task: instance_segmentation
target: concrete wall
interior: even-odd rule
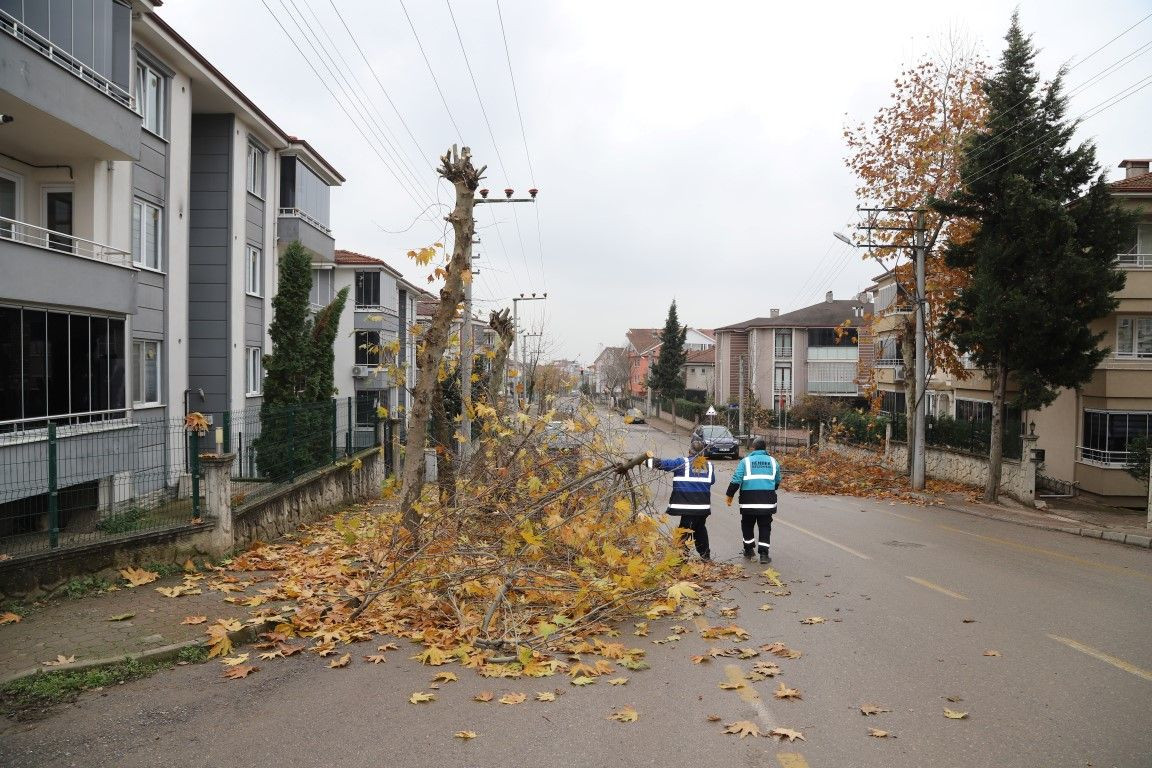
[[[927,476],[982,488],[986,485],[988,476],[988,463],[986,458],[948,449],[938,448],[927,448],[926,453],[925,471]],[[1000,492],[1030,506],[1035,502],[1035,465],[1030,462],[1004,459],[1002,465]],[[877,450],[827,442],[822,449],[835,451],[842,454],[871,461],[875,459]],[[883,460],[890,468],[901,470],[907,466],[907,448],[905,444],[892,443]]]

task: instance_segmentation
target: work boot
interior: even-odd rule
[[[743,551],[743,558],[750,560],[754,557],[756,553],[754,548],[749,546],[744,546]]]
[[[702,561],[710,562],[711,560],[710,551],[706,551],[699,554]]]
[[[759,564],[767,564],[771,563],[771,558],[768,551],[762,551],[759,555]]]

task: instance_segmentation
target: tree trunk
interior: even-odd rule
[[[1007,372],[1003,365],[997,367],[993,391],[991,433],[989,453],[989,466],[988,479],[983,498],[985,502],[993,502],[997,501],[1002,471],[1003,445],[1003,416],[1007,376]]]
[[[455,503],[455,482],[453,442],[453,420],[449,419],[445,403],[443,382],[433,388],[431,408],[431,436],[436,448],[437,484],[441,505],[450,505]]]
[[[401,510],[403,524],[412,537],[414,546],[419,545],[421,515],[417,507],[423,485],[424,450],[427,440],[428,421],[433,388],[437,386],[439,365],[447,345],[453,321],[464,296],[464,274],[468,268],[468,259],[475,230],[473,212],[474,194],[484,169],[476,170],[472,164],[469,150],[466,146],[458,153],[454,146],[441,160],[440,175],[454,185],[456,192],[455,207],[447,219],[452,225],[454,234],[453,253],[446,267],[445,282],[440,292],[440,301],[429,325],[422,335],[416,356],[418,374],[409,412],[408,438],[402,475]]]
[[[905,393],[906,441],[907,448],[906,467],[906,474],[911,478],[915,445],[915,431],[914,427],[916,394],[914,385],[917,379],[914,336],[914,330],[906,320],[904,326],[904,332],[901,338],[901,354],[905,365],[904,388]]]

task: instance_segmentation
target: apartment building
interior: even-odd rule
[[[756,318],[715,329],[716,349],[715,372],[716,402],[725,403],[738,401],[742,365],[745,385],[764,407],[787,408],[804,395],[852,398],[860,396],[858,369],[862,353],[867,361],[872,352],[871,329],[872,303],[866,293],[849,300],[836,300],[829,291],[823,302],[783,314],[777,309],[770,310],[769,316]]]
[[[48,419],[57,426],[63,454],[77,459],[61,465],[60,486],[93,487],[101,508],[171,487],[186,470],[186,446],[169,431],[144,427],[180,419],[190,409],[213,415],[259,406],[276,277],[277,221],[326,220],[328,190],[343,179],[305,143],[290,136],[155,13],[150,0],[0,0],[0,165],[0,451],[41,450]],[[286,163],[314,170],[322,181],[278,206]],[[41,492],[46,478],[34,475],[0,493],[0,503]],[[316,246],[303,229],[296,236]]]

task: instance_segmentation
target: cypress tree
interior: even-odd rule
[[[665,323],[659,337],[661,343],[659,355],[649,374],[648,385],[663,398],[671,398],[673,406],[672,411],[675,419],[675,400],[683,395],[686,386],[681,372],[686,359],[685,346],[687,327],[679,325],[676,302],[672,301]]]
[[[988,122],[966,143],[962,165],[962,187],[947,200],[934,203],[940,211],[972,219],[979,227],[968,241],[948,240],[945,253],[948,265],[968,270],[971,282],[961,290],[941,321],[940,332],[981,369],[993,384],[993,401],[988,480],[984,498],[993,502],[998,494],[1005,431],[1017,439],[1012,425],[1006,430],[1002,424],[1009,379],[1015,390],[1010,402],[1022,409],[1036,409],[1052,403],[1061,388],[1076,387],[1088,381],[1107,351],[1096,346],[1104,334],[1092,334],[1090,322],[1111,312],[1118,304],[1112,295],[1124,285],[1124,275],[1113,266],[1129,221],[1108,192],[1091,143],[1071,144],[1077,123],[1065,119],[1066,99],[1063,93],[1063,69],[1044,87],[1034,67],[1035,51],[1014,13],[998,69],[983,85],[989,104]]]

